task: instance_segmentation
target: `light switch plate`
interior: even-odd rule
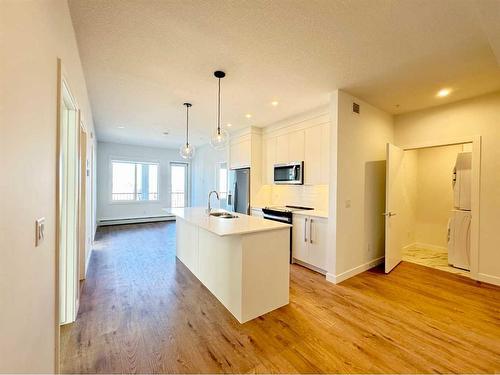
[[[35,245],[36,247],[38,246],[42,243],[44,239],[45,225],[45,219],[46,218],[42,217],[38,219],[37,218],[36,223]]]

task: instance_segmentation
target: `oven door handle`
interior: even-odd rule
[[[264,218],[272,220],[274,220],[286,223],[290,223],[290,221],[286,218],[274,215],[269,214],[265,213],[267,214],[264,214]]]

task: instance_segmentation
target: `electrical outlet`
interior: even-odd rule
[[[40,245],[43,241],[44,240],[45,224],[45,218],[43,217],[36,220],[36,226],[35,241],[35,245],[36,247]]]

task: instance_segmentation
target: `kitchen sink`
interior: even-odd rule
[[[221,218],[230,219],[238,218],[239,217],[228,212],[213,212],[209,214],[211,215],[209,216],[213,216]]]

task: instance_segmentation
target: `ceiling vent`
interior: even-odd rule
[[[353,113],[359,114],[360,112],[360,105],[357,103],[353,102],[352,109]]]

